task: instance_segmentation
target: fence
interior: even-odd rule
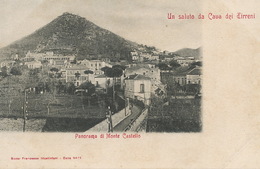
[[[141,127],[146,118],[147,118],[148,114],[148,108],[144,109],[142,113],[135,119],[129,124],[125,130],[126,131],[136,132],[141,130]]]
[[[126,107],[126,111],[125,113],[125,109],[123,109],[117,113],[116,112],[113,116],[112,114],[112,120],[113,126],[115,126],[121,122],[123,120],[130,115],[129,108],[129,106]],[[104,120],[87,131],[90,132],[95,132],[102,131],[107,132],[108,130],[108,123],[106,118],[105,120]]]

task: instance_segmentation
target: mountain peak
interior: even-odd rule
[[[76,15],[68,12],[65,12],[62,14],[62,16],[71,15],[73,16]]]
[[[64,13],[55,19],[56,20],[62,20],[71,21],[72,24],[74,19],[74,21],[91,22],[87,20],[87,19],[75,14],[67,12]]]
[[[126,59],[130,59],[129,53],[132,49],[136,47],[132,43],[117,35],[96,25],[90,21],[83,17],[67,12],[65,12],[52,21],[48,24],[41,28],[37,30],[33,33],[19,40],[0,50],[0,54],[5,52],[5,55],[9,56],[14,53],[18,53],[20,56],[24,56],[28,51],[43,53],[47,51],[52,51],[56,54],[75,54],[77,58],[83,59],[90,58],[100,58],[104,57],[109,58]]]
[[[60,17],[73,17],[73,18],[84,18],[78,15],[72,13],[69,13],[69,12],[64,12]],[[85,18],[84,19],[85,19]]]

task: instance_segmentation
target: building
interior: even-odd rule
[[[180,59],[176,59],[177,63],[178,63],[182,66],[188,66],[192,63],[195,62],[194,58],[178,58]]]
[[[85,71],[89,69],[85,66],[81,65],[76,65],[76,66],[68,68],[66,68],[66,75],[65,73],[66,79],[66,83],[70,82],[74,83],[75,86],[78,86],[87,81],[89,81],[94,84],[95,83],[94,74],[88,73],[90,74],[86,74]]]
[[[140,56],[148,60],[150,60],[151,56],[151,54],[147,52],[142,52],[141,51]]]
[[[43,59],[43,55],[44,57],[45,53],[36,53],[28,51],[25,57],[20,59],[23,61],[28,62],[35,60],[42,61]]]
[[[163,61],[169,62],[170,61],[174,59],[172,56],[170,56],[166,55],[166,57],[165,55]]]
[[[153,54],[146,52],[142,52],[140,55],[140,57],[144,58],[146,60],[151,60],[149,61],[155,60],[159,60],[159,55],[155,54],[151,53]]]
[[[153,54],[152,56],[151,54],[150,60],[159,60],[159,55]]]
[[[54,52],[38,53],[33,53],[29,51],[26,55],[26,57],[21,59],[26,62],[34,60],[39,61],[47,60],[49,65],[53,65],[62,66],[67,63],[72,62],[75,58],[75,56],[73,55],[59,55],[52,53]]]
[[[1,69],[3,67],[11,68],[15,63],[15,61],[9,60],[4,60],[6,61],[2,61],[0,64]]]
[[[137,62],[143,62],[145,58],[146,57],[143,57],[147,55],[143,55],[142,52],[141,52],[133,51],[135,52],[130,52],[130,53],[132,60],[132,61]]]
[[[195,68],[188,72],[187,76],[186,77],[187,82],[185,83],[190,84],[201,84],[202,78],[202,71],[200,67],[195,67]]]
[[[101,68],[106,67],[112,67],[112,65],[103,61],[99,60],[87,60],[85,59],[81,61],[80,64],[86,66],[88,69],[93,71],[94,73],[94,75],[100,75],[104,73],[101,69]]]
[[[33,61],[29,62],[25,62],[25,66],[26,64],[29,69],[41,68],[42,67],[42,63],[39,61]]]
[[[162,91],[165,92],[165,87],[161,82],[160,69],[151,64],[130,64],[132,65],[128,65],[128,67],[125,71],[124,75],[125,77],[129,77],[131,75],[137,74],[145,76],[150,78],[151,79],[151,83],[152,89],[150,90],[154,93],[158,88]]]
[[[149,105],[151,101],[151,92],[152,94],[151,87],[151,80],[150,78],[143,75],[135,74],[133,75],[131,75],[125,79],[125,95],[127,98],[136,99],[143,101],[146,105]]]
[[[43,56],[43,60],[47,60],[49,64],[49,65],[53,65],[62,66],[73,61],[75,58],[75,56],[73,55],[69,55],[65,56],[61,55],[54,55],[53,53],[49,53]]]
[[[108,87],[112,87],[113,83],[113,78],[109,77],[106,77],[103,73],[102,75],[98,75],[100,76],[95,77],[95,85],[96,87],[100,87],[104,89],[106,89]]]
[[[131,57],[133,61],[138,61],[139,57],[139,56],[138,52],[134,51],[135,52],[130,52]]]
[[[160,80],[160,69],[151,64],[132,64],[128,65],[128,69],[127,67],[125,71],[125,76],[128,77],[130,75],[137,74],[144,75],[151,78],[153,80],[161,81]]]

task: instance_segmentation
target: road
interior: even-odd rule
[[[113,130],[115,132],[123,132],[126,127],[130,124],[133,119],[135,119],[141,114],[142,110],[138,107],[134,105],[132,109],[132,111],[131,115],[130,115],[114,127]]]

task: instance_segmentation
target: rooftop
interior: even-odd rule
[[[197,67],[193,69],[189,72],[188,71],[188,75],[201,75],[202,73],[201,68],[197,68]]]
[[[126,80],[152,80],[150,78],[143,75],[135,74],[134,75],[130,75]]]
[[[106,74],[102,74],[96,77],[94,78],[106,78],[108,77],[104,75]]]
[[[68,70],[88,70],[88,68],[86,66],[82,65],[78,65],[65,69]]]

